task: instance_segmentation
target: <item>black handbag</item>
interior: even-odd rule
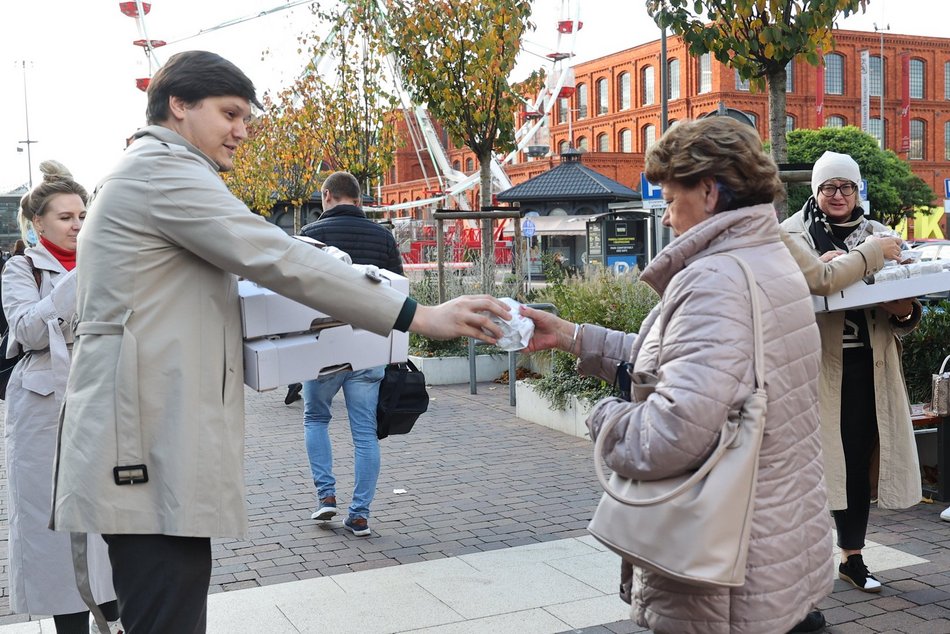
[[[427,411],[429,400],[424,376],[410,360],[406,362],[391,364],[386,367],[384,376],[380,383],[377,410],[377,438],[382,439],[392,434],[408,434],[419,416]]]
[[[15,365],[26,355],[21,346],[19,353],[15,357],[9,358],[6,357],[6,352],[9,336],[9,331],[4,314],[3,320],[4,324],[2,339],[0,337],[0,400],[6,400],[6,391],[9,380]],[[38,289],[41,287],[41,272],[35,268],[32,258],[28,256],[24,256],[28,261],[35,281]],[[22,255],[22,248],[20,248],[13,256]],[[0,309],[0,314],[2,314],[2,309]]]

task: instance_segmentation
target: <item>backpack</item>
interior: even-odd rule
[[[0,338],[0,400],[6,400],[6,388],[14,367],[26,355],[21,348],[16,357],[6,358],[6,352],[9,336],[8,323],[3,310],[0,307],[0,318],[2,318],[2,338]],[[31,258],[24,255],[24,245],[18,240],[13,254],[6,252],[1,255],[0,273],[9,260],[16,256],[25,257],[29,263],[38,290],[41,286],[41,271],[36,269]]]

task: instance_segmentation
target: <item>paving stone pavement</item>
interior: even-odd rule
[[[261,394],[247,390],[246,477],[250,534],[246,540],[214,540],[211,593],[216,593],[450,557],[586,535],[585,526],[600,496],[591,465],[591,443],[517,419],[509,403],[507,386],[481,383],[473,396],[466,385],[432,386],[430,412],[420,419],[412,433],[382,440],[382,469],[371,517],[372,538],[356,538],[343,529],[339,517],[326,525],[309,520],[316,501],[303,444],[302,403],[284,406],[282,390]],[[834,593],[821,604],[833,634],[872,632],[950,632],[950,524],[939,520],[942,503],[896,512],[873,508],[868,539],[901,554],[917,555],[912,564],[885,570],[878,575],[886,585],[880,595],[864,594],[837,580]],[[352,451],[342,397],[334,405],[333,437],[339,502],[345,508],[353,482]],[[6,467],[0,463],[0,625],[27,621],[28,616],[10,614],[7,575]],[[588,634],[644,631],[625,620],[574,631]]]

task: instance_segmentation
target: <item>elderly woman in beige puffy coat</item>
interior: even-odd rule
[[[640,277],[662,297],[637,334],[613,331],[590,324],[577,325],[551,315],[525,308],[522,313],[536,321],[536,331],[528,350],[558,348],[579,355],[579,372],[613,381],[618,361],[633,361],[635,372],[651,372],[658,377],[654,393],[638,403],[609,397],[596,405],[587,423],[595,439],[605,419],[620,418],[606,439],[605,456],[608,467],[627,478],[652,480],[684,474],[700,466],[714,448],[721,428],[753,392],[753,342],[750,290],[739,264],[725,254],[737,255],[754,269],[761,308],[768,410],[760,454],[745,583],[739,587],[690,586],[648,570],[634,569],[632,583],[632,616],[637,623],[658,633],[740,634],[818,631],[825,621],[815,607],[832,589],[832,544],[823,474],[817,409],[820,342],[809,289],[795,260],[784,246],[772,201],[781,187],[776,166],[753,129],[723,116],[680,123],[669,130],[647,154],[646,171],[649,180],[660,183],[668,206],[663,221],[677,236],[644,270]],[[635,359],[628,359],[635,342],[640,347]]]

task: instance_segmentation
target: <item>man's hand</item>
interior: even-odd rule
[[[499,327],[492,322],[486,311],[505,320],[512,318],[507,304],[489,295],[471,295],[459,297],[436,306],[418,305],[409,331],[435,339],[448,339],[464,336],[476,338],[494,344],[503,334]]]
[[[895,300],[879,304],[879,307],[883,310],[896,317],[903,318],[913,314],[914,307],[914,303],[912,298]]]
[[[820,255],[819,258],[821,261],[826,263],[829,262],[835,258],[845,254],[845,251],[836,250],[828,251]]]

